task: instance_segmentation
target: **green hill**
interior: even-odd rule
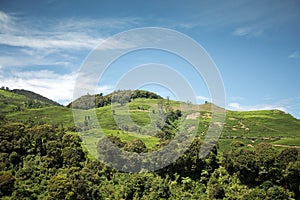
[[[77,109],[60,106],[53,106],[7,90],[0,90],[0,103],[1,107],[0,126],[0,199],[7,199],[153,199],[299,199],[299,179],[300,121],[288,114],[277,110],[238,112],[221,109],[210,103],[199,105],[159,98],[140,97],[127,99],[126,93],[119,92],[125,100],[111,98],[112,103],[89,109],[85,107]],[[202,147],[207,147],[202,140],[212,120],[212,108],[218,111],[217,115],[227,112],[222,133],[219,138],[217,148],[213,147],[208,155],[203,158],[199,157]],[[189,134],[194,130],[197,136],[188,147],[181,152],[182,147],[175,142],[171,143],[179,129]],[[175,148],[166,154],[158,155],[153,159],[152,153],[162,152],[166,143]],[[181,156],[165,168],[162,164],[166,163],[170,155],[174,156],[179,151]],[[153,164],[164,168],[152,172],[144,171]],[[130,173],[118,172],[119,168],[127,172],[128,167],[138,173]],[[116,169],[106,166],[110,163],[118,164]],[[78,101],[81,106],[85,104],[84,97]],[[111,148],[110,140],[117,148]],[[116,152],[112,149],[125,150]],[[101,162],[94,158],[102,158]],[[77,121],[75,128],[74,117]]]
[[[58,103],[52,100],[31,91],[20,89],[15,89],[10,91],[17,94],[23,95],[33,100],[39,101],[45,103],[46,105],[55,106],[63,106]]]
[[[87,94],[87,95],[82,96],[79,98],[70,103],[67,107],[72,108],[70,107],[77,109],[83,109],[87,110],[88,109],[101,107],[109,105],[114,101],[118,100],[119,101],[123,101],[125,104],[133,99],[141,98],[154,99],[162,99],[162,97],[152,92],[147,91],[143,90],[118,90],[104,96],[103,95],[102,93],[94,95]]]
[[[115,135],[126,141],[130,141],[136,138],[142,139],[146,143],[147,147],[152,148],[159,143],[159,139],[152,133],[155,128],[151,122],[151,117],[157,118],[158,108],[161,104],[165,110],[179,110],[183,113],[183,117],[190,115],[195,116],[195,120],[199,120],[198,135],[202,138],[204,138],[212,116],[211,110],[212,104],[194,105],[176,101],[164,99],[151,93],[142,92],[142,94],[147,94],[144,99],[139,96],[135,98],[131,98],[129,104],[122,104],[122,102],[115,102],[113,108],[110,104],[102,105],[95,109],[97,120],[106,135]],[[231,143],[236,140],[242,141],[250,148],[263,141],[273,144],[277,146],[290,144],[300,146],[299,142],[288,142],[293,141],[300,136],[300,121],[296,119],[291,115],[278,110],[265,110],[261,111],[250,111],[244,112],[230,111],[226,111],[226,119],[224,124],[222,133],[219,139],[219,147],[221,151],[225,151],[229,149]],[[24,122],[29,121],[37,123],[49,123],[68,127],[73,131],[75,127],[71,108],[55,106],[49,107],[26,109],[16,112],[8,113],[6,117],[11,120]],[[86,130],[85,138],[88,144],[100,139],[97,135],[96,124],[92,120],[87,122],[87,116],[89,116],[91,111],[85,107],[78,106],[84,109],[77,109],[79,116],[79,130]],[[14,105],[27,100],[24,96],[17,96],[13,93],[8,93],[5,91],[1,91],[3,95],[5,94],[7,98],[11,98],[13,103],[7,104],[14,107]],[[85,96],[72,103],[76,105],[83,105]],[[97,95],[103,99],[106,98],[111,100],[113,95],[111,94],[105,96]],[[125,117],[129,114],[134,123],[129,123]],[[118,119],[119,124],[116,124],[115,119]],[[129,110],[125,110],[127,105]],[[149,94],[153,95],[150,98]]]
[[[23,111],[27,109],[36,108],[42,108],[50,106],[59,106],[61,105],[40,95],[33,92],[28,91],[24,90],[16,90],[0,89],[0,115],[5,115],[9,113],[21,111]]]

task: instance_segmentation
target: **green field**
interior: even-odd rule
[[[284,138],[274,142],[271,143],[277,145],[281,145],[296,146],[300,146],[300,139],[299,137],[297,138]]]
[[[159,139],[153,136],[156,130],[154,121],[160,120],[158,107],[162,104],[165,109],[180,109],[185,117],[189,114],[194,113],[199,113],[197,119],[199,120],[198,133],[203,139],[210,124],[212,114],[210,111],[212,104],[205,104],[197,106],[171,100],[161,99],[150,99],[140,98],[138,99],[133,99],[130,103],[125,105],[115,104],[94,109],[95,110],[76,110],[79,123],[77,125],[84,129],[84,123],[86,116],[95,111],[97,119],[88,122],[88,132],[82,136],[85,141],[86,145],[94,145],[94,141],[98,141],[99,133],[97,129],[98,122],[105,135],[114,135],[119,137],[124,141],[129,141],[139,137],[145,143],[148,148],[152,148],[159,143]],[[249,147],[254,146],[260,142],[268,142],[275,145],[281,145],[300,146],[300,140],[298,139],[300,134],[300,120],[295,119],[294,117],[281,111],[275,110],[266,110],[262,111],[249,111],[245,112],[227,111],[222,133],[219,140],[219,147],[221,151],[227,151],[231,142],[235,140],[239,140],[245,142]],[[55,106],[31,109],[26,109],[19,111],[13,111],[14,108],[21,105],[24,101],[28,100],[27,97],[9,92],[0,90],[0,97],[9,101],[1,101],[2,113],[6,114],[7,118],[14,121],[45,123],[64,126],[65,127],[75,127],[72,109],[70,108]],[[190,125],[187,119],[184,125],[187,130]]]
[[[15,94],[11,92],[3,90],[0,90],[0,113],[2,114],[6,114],[12,112],[13,112],[19,108],[23,107],[25,102],[27,102],[29,99],[26,97],[22,95]]]

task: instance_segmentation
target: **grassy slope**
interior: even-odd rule
[[[58,103],[45,97],[31,91],[20,89],[16,89],[9,91],[16,94],[18,94],[28,97],[30,99],[42,102],[45,104],[49,105],[50,106],[63,106]]]
[[[238,139],[243,141],[251,146],[263,141],[279,144],[297,145],[300,146],[300,141],[294,139],[299,137],[300,133],[300,121],[294,118],[290,115],[280,111],[271,110],[269,111],[257,111],[239,112],[227,111],[225,124],[219,142],[220,149],[223,151],[228,149],[232,141]],[[116,135],[125,141],[129,141],[135,138],[140,138],[146,143],[147,147],[152,148],[158,143],[158,139],[152,136],[147,136],[137,133],[143,131],[129,132],[121,131],[115,122],[113,117],[117,117],[123,124],[129,124],[126,120],[122,122],[123,117],[127,113],[123,108],[118,109],[118,105],[114,108],[110,106],[101,107],[96,109],[96,114],[105,135]],[[66,126],[74,126],[72,110],[64,107],[47,107],[39,109],[30,109],[20,112],[11,113],[6,117],[20,121],[25,121],[29,119],[36,121],[42,121],[50,123],[59,124],[63,123]],[[143,127],[148,125],[148,130],[151,129],[151,122],[150,118],[152,111],[157,109],[159,100],[151,99],[134,99],[129,105],[129,113],[133,122]],[[199,130],[200,134],[205,133],[209,124],[211,116],[210,109],[210,104],[200,105],[201,114]],[[90,130],[84,136],[88,145],[93,145],[101,133],[97,133],[97,130]],[[180,108],[180,102],[173,101],[169,101],[170,107],[176,108]],[[80,113],[83,123],[85,115],[88,111],[81,110]],[[185,110],[187,105],[183,103],[181,109]],[[195,112],[198,107],[193,106],[194,111],[188,112]],[[112,108],[115,109],[115,115],[112,114]],[[165,105],[168,100],[164,100]]]
[[[59,125],[62,124],[69,127],[74,126],[74,124],[72,110],[68,108],[55,106],[50,106],[52,107],[48,107],[36,109],[28,109],[23,111],[10,113],[7,116],[8,119],[20,121],[25,122],[29,121],[40,122],[45,122],[51,124]]]
[[[15,94],[11,92],[3,90],[0,90],[0,114],[2,114],[4,115],[10,112],[12,112],[19,107],[25,106],[24,105],[25,101],[26,102],[30,99],[22,95]]]
[[[42,108],[51,106],[55,105],[56,106],[60,106],[59,104],[42,96],[32,92],[24,90],[15,90],[9,91],[0,89],[0,115],[5,115],[9,113],[20,111],[23,111],[29,108],[29,107],[34,108]]]

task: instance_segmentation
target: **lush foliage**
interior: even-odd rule
[[[104,133],[108,137],[101,139],[90,118],[87,110],[80,110],[79,116],[82,120],[82,125],[75,128],[71,109],[63,107],[51,107],[47,106],[39,108],[22,107],[21,111],[14,110],[18,105],[22,105],[30,99],[26,96],[13,93],[8,90],[0,90],[1,104],[5,111],[1,110],[0,127],[0,199],[7,199],[229,199],[300,199],[300,157],[298,140],[300,127],[300,122],[289,115],[279,111],[227,112],[224,129],[218,145],[213,147],[207,157],[200,158],[199,153],[211,116],[210,108],[212,104],[207,104],[200,106],[200,123],[197,135],[187,150],[182,152],[174,137],[178,128],[180,119],[196,112],[187,113],[180,106],[180,102],[162,99],[144,91],[133,93],[137,96],[129,98],[119,90],[115,95],[122,95],[125,100],[111,96],[108,102],[115,98],[114,104],[120,109],[113,112],[110,106],[101,106],[95,110]],[[146,160],[142,160],[140,154],[156,151],[169,144],[173,144],[173,150],[168,157],[180,153],[180,157],[173,163],[154,172],[146,172],[145,167]],[[132,166],[119,165],[125,170],[129,167],[136,169],[137,173],[128,173],[116,171],[96,159],[91,153],[96,154],[100,152],[100,158],[107,163],[113,162],[117,158]],[[114,120],[117,116],[121,120],[127,114],[122,108],[125,103],[128,107],[130,116],[135,123],[149,128],[141,129],[124,121],[121,128]],[[108,139],[115,147],[131,154],[110,154]],[[156,116],[160,119],[153,124],[161,130],[155,134],[149,135],[153,127],[149,115]],[[162,156],[151,164],[164,163],[168,158]],[[189,104],[182,103],[186,106],[194,106]]]
[[[187,151],[174,163],[156,172],[131,174],[119,172],[107,167],[95,159],[89,159],[81,145],[82,141],[77,134],[67,132],[61,128],[56,128],[47,124],[31,125],[6,121],[2,121],[0,125],[0,149],[1,162],[0,169],[0,197],[7,199],[181,199],[185,198],[194,199],[287,199],[292,198],[299,199],[300,161],[299,149],[293,148],[288,148],[281,151],[274,149],[269,143],[262,143],[251,149],[241,142],[232,143],[230,151],[223,155],[214,148],[208,156],[204,158],[197,157],[201,146],[201,139],[197,137]],[[117,146],[127,151],[139,153],[149,151],[141,140],[134,140],[130,142],[124,142],[114,135],[108,138]]]
[[[154,99],[161,99],[162,97],[152,92],[141,90],[132,90],[134,91],[128,90],[119,90],[104,96],[102,93],[94,95],[87,94],[77,99],[73,102],[68,105],[68,107],[71,107],[77,109],[88,109],[101,107],[109,105],[114,102],[117,102],[123,105],[124,104],[129,102],[133,99],[141,98]]]

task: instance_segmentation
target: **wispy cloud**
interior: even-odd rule
[[[211,98],[203,96],[196,96],[196,100],[200,103],[203,103],[203,101],[211,101]]]
[[[264,96],[263,99],[264,101],[268,101],[274,99],[270,96]]]
[[[237,28],[233,31],[233,35],[237,36],[241,36],[256,37],[261,36],[263,33],[263,29],[261,29],[257,27],[240,27],[238,28]]]
[[[25,89],[33,91],[53,100],[57,101],[61,103],[69,103],[73,98],[73,91],[77,76],[77,73],[63,74],[59,74],[52,71],[46,70],[42,70],[38,71],[32,71],[14,72],[8,76],[0,73],[0,86],[6,86],[12,89]],[[112,91],[113,87],[109,85],[103,85],[96,88],[95,92],[99,93],[101,92],[105,94]],[[6,76],[4,80],[3,76]]]
[[[288,108],[286,106],[279,104],[266,104],[248,105],[241,105],[240,103],[236,102],[232,102],[228,104],[227,109],[231,110],[242,111],[262,110],[280,110],[286,112],[288,112]]]
[[[100,20],[88,19],[65,19],[55,20],[41,19],[37,20],[33,19],[20,18],[0,11],[0,46],[7,49],[7,52],[0,55],[0,63],[3,67],[28,66],[36,64],[39,65],[52,65],[62,64],[63,67],[68,62],[72,61],[73,65],[81,62],[85,57],[77,58],[78,53],[85,55],[106,39],[107,35],[111,31],[115,29],[120,29],[141,23],[138,18],[125,18],[115,19],[113,18]],[[111,40],[111,43],[106,43],[106,46],[101,46],[104,48],[113,49],[124,48],[124,44],[120,44],[120,42]]]
[[[67,58],[69,59],[62,59],[63,55],[58,56],[54,56],[50,58],[46,58],[42,56],[45,54],[38,55],[40,54],[38,53],[34,55],[28,56],[25,54],[15,52],[17,53],[13,56],[14,55],[8,56],[0,56],[0,65],[1,65],[3,69],[9,69],[12,67],[21,67],[26,68],[24,67],[41,66],[60,66],[62,67],[71,65],[70,61],[72,57]]]
[[[241,110],[242,109],[240,104],[236,102],[232,102],[234,103],[229,103],[228,107],[230,108],[228,109]]]
[[[88,19],[84,20],[83,19],[79,20],[71,19],[56,21],[51,21],[43,20],[47,24],[47,28],[40,22],[35,23],[33,20],[29,22],[24,19],[20,19],[1,12],[0,15],[0,20],[5,27],[0,30],[0,44],[16,47],[26,47],[36,49],[71,49],[75,50],[86,49],[91,49],[104,40],[108,30],[118,27],[119,29],[133,24],[137,24],[138,22],[136,18],[109,19],[105,20],[92,20]],[[102,32],[100,31],[106,28],[106,33]],[[112,46],[116,48],[116,44],[111,44],[115,46]]]
[[[21,35],[23,36],[18,35],[6,34],[0,34],[0,43],[4,45],[12,46],[17,47],[27,47],[35,49],[77,49],[91,49],[104,40],[89,36],[83,33],[78,33],[66,32],[64,33],[58,32],[56,33],[51,33],[51,35],[47,34],[37,35],[39,34],[31,35]]]
[[[73,91],[78,73],[76,71],[88,53],[107,38],[110,32],[126,28],[140,23],[139,18],[113,18],[97,20],[93,19],[77,19],[73,18],[69,19],[52,20],[44,19],[26,19],[26,17],[19,18],[18,15],[13,15],[0,11],[0,47],[4,50],[0,56],[0,85],[12,88],[20,88],[30,90],[61,103],[67,103],[71,101],[73,97]],[[129,44],[118,41],[111,40],[111,42],[106,44],[103,48],[113,49],[126,48]],[[111,85],[103,85],[96,88],[95,92],[109,93],[114,89]],[[63,72],[61,68],[65,68],[67,72]],[[48,70],[40,70],[45,68]]]
[[[289,55],[288,58],[292,59],[296,59],[300,57],[300,52],[299,51],[295,51]]]
[[[15,19],[13,19],[15,18],[7,14],[0,10],[0,29],[1,31],[10,32],[13,30],[14,22]]]
[[[299,100],[297,100],[297,95],[293,98],[287,98],[278,100],[273,103],[262,103],[251,105],[249,105],[243,104],[237,101],[233,102],[231,102],[227,105],[227,109],[231,110],[242,111],[261,110],[279,110],[289,113],[295,114],[295,110],[299,109]],[[272,99],[273,101],[273,98],[267,96],[262,99],[264,100],[268,100]]]
[[[282,29],[290,26],[297,21],[299,21],[299,10],[297,9],[299,5],[296,1],[288,3],[281,1],[277,1],[272,4],[272,9],[270,9],[270,1],[258,1],[254,4],[249,1],[242,1],[236,6],[240,7],[234,10],[235,14],[231,15],[236,18],[236,23],[232,23],[232,35],[242,37],[258,37],[267,35],[270,33],[274,34],[274,32],[282,31]],[[255,15],[254,11],[255,9]]]
[[[65,102],[72,99],[73,89],[75,81],[76,75],[75,73],[63,75],[57,74],[51,71],[44,70],[42,71],[36,71],[16,72],[7,77],[7,73],[5,80],[1,79],[0,81],[0,85],[6,86],[10,88],[25,89],[33,91],[51,99],[58,101],[62,101]]]

